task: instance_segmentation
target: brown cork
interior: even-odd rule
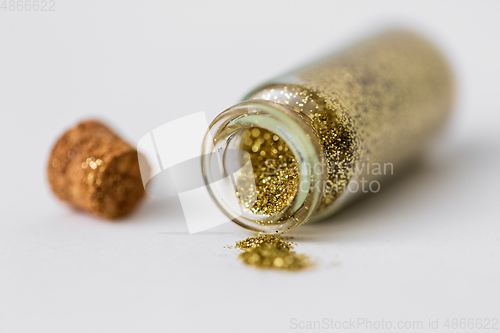
[[[57,141],[51,151],[47,168],[48,179],[51,189],[57,197],[73,206],[103,218],[112,219],[126,215],[134,209],[145,194],[140,173],[137,151],[102,123],[94,120],[88,120],[82,122],[62,135]]]

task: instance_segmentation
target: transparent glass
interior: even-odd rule
[[[203,143],[202,169],[208,189],[217,206],[232,220],[251,231],[267,233],[281,233],[292,229],[307,221],[323,219],[338,210],[344,202],[366,192],[360,186],[377,184],[379,190],[381,181],[401,169],[417,156],[429,149],[430,145],[450,114],[453,98],[453,81],[447,63],[432,44],[415,34],[403,31],[393,31],[367,40],[337,53],[330,55],[262,85],[250,92],[242,102],[224,111],[213,120]],[[229,174],[235,170],[246,168],[249,158],[244,154],[229,154],[230,150],[242,150],[245,132],[254,128],[266,130],[280,137],[293,152],[298,169],[298,188],[291,202],[279,207],[278,211],[271,214],[260,214],[254,210],[242,209],[241,198],[235,200],[243,183],[237,181],[217,182],[221,177],[220,173]],[[384,174],[379,170],[383,164]],[[273,192],[271,196],[280,194]]]
[[[315,171],[310,165],[319,165],[323,167],[326,163],[319,139],[315,133],[309,118],[295,111],[292,107],[262,100],[244,101],[228,109],[215,118],[210,127],[203,143],[202,154],[202,168],[208,190],[218,206],[231,220],[244,227],[255,232],[272,233],[281,233],[294,228],[310,218],[321,202],[322,192],[315,189],[314,186],[323,182],[326,176],[326,170]],[[235,188],[231,182],[222,183],[217,181],[221,178],[220,171],[226,176],[243,167],[248,162],[245,158],[235,161],[234,154],[224,154],[230,150],[236,150],[240,148],[240,139],[244,131],[252,128],[266,129],[280,136],[290,147],[297,161],[299,172],[299,183],[298,190],[291,204],[284,207],[279,213],[269,216],[257,214],[244,210],[234,204]]]

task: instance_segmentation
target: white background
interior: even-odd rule
[[[440,328],[447,318],[500,318],[500,271],[499,166],[500,76],[499,1],[396,1],[267,1],[242,3],[213,1],[168,3],[159,1],[55,1],[54,12],[0,11],[1,212],[0,225],[0,332],[178,332],[194,330],[220,332],[280,332],[293,329],[292,317],[299,321],[364,319],[375,321],[424,321],[439,319]],[[311,256],[317,264],[313,269],[295,274],[254,270],[237,261],[237,251],[223,247],[250,235],[231,223],[198,235],[188,235],[178,200],[148,199],[135,213],[119,223],[105,222],[71,210],[53,198],[46,183],[45,170],[49,149],[59,135],[82,118],[97,117],[108,122],[134,145],[146,132],[173,119],[204,110],[210,118],[236,102],[253,86],[323,53],[390,25],[411,27],[437,42],[453,64],[458,84],[457,106],[446,137],[420,168],[401,181],[324,222],[303,226],[296,230],[297,251]]]

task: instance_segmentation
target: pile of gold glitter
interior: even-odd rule
[[[236,243],[236,247],[244,251],[239,255],[239,259],[244,263],[248,265],[260,268],[286,270],[294,271],[303,269],[311,265],[306,256],[302,254],[298,254],[293,250],[293,244],[284,240],[277,236],[271,235],[263,235],[259,237],[251,237]]]
[[[241,191],[237,193],[239,199],[243,206],[248,208],[252,213],[270,216],[279,212],[286,207],[291,204],[298,188],[299,180],[299,173],[297,163],[292,152],[286,143],[275,134],[263,129],[254,128],[244,131],[241,142],[243,149],[249,153],[253,169],[255,180],[255,188],[252,186],[239,186]],[[256,198],[256,200],[250,207],[248,204],[250,197]]]

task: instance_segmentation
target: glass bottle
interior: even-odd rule
[[[436,48],[425,39],[408,31],[391,31],[364,41],[267,82],[248,93],[240,103],[225,110],[212,121],[204,140],[202,150],[202,169],[207,187],[211,196],[222,211],[234,222],[252,231],[273,234],[286,232],[306,222],[322,219],[333,214],[347,201],[362,193],[377,192],[384,180],[413,161],[414,157],[428,150],[433,139],[446,122],[452,108],[453,92],[453,81],[448,65]],[[223,171],[226,165],[235,163],[243,167],[249,156],[251,162],[255,184],[246,186],[245,175],[236,177],[237,189],[213,185],[221,175],[216,175],[214,158],[218,158]],[[247,152],[247,158],[238,162],[234,154],[225,154],[232,149]]]

